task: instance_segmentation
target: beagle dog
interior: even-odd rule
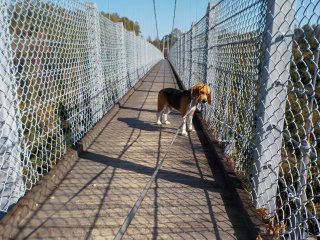
[[[189,90],[180,90],[172,88],[166,88],[159,91],[158,96],[157,122],[158,125],[165,124],[171,124],[167,119],[168,114],[174,109],[179,111],[183,118],[183,123],[181,127],[181,135],[187,136],[186,125],[188,125],[188,130],[189,132],[193,131],[192,121],[193,115],[196,109],[197,103],[207,103],[211,104],[211,91],[210,87],[206,84],[202,83],[198,83]]]

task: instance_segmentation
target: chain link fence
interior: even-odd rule
[[[0,211],[4,212],[38,182],[44,174],[50,170],[62,157],[66,153],[67,149],[77,144],[82,138],[115,104],[143,75],[163,57],[160,51],[139,36],[125,30],[121,23],[113,23],[101,15],[94,4],[84,4],[75,0],[0,0],[0,137]]]
[[[209,83],[213,91],[212,106],[205,105],[203,114],[209,125],[212,134],[225,148],[225,155],[246,187],[250,192],[257,209],[266,222],[266,232],[280,239],[307,239],[312,236],[320,237],[320,160],[320,83],[319,62],[320,40],[320,0],[291,0],[287,1],[275,0],[248,0],[244,1],[225,0],[209,5],[207,13],[202,19],[192,25],[191,29],[180,37],[170,50],[169,60],[187,89],[199,82]]]

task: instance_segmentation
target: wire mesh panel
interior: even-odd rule
[[[74,0],[59,1],[55,0],[0,0],[0,7],[0,158],[0,211],[5,211],[40,180],[43,175],[51,169],[54,164],[61,159],[69,147],[78,143],[83,137],[124,94],[130,88],[137,82],[137,76],[128,86],[127,79],[127,74],[138,76],[137,72],[145,73],[162,58],[161,52],[142,38],[126,32],[121,23],[113,23],[98,13],[95,4],[83,4]],[[145,49],[149,49],[150,55],[146,60]],[[139,52],[142,45],[144,50],[143,54]],[[126,36],[130,36],[130,40],[126,41]]]
[[[121,81],[119,81],[120,76],[118,76],[118,66],[122,66],[122,59],[123,57],[121,52],[123,47],[122,42],[122,35],[118,26],[112,22],[101,15],[100,18],[101,25],[100,26],[101,35],[103,36],[104,40],[102,40],[104,45],[104,51],[101,52],[101,57],[105,67],[104,70],[104,75],[106,83],[106,87],[109,89],[112,100],[112,104],[118,100],[122,96],[120,91],[121,87]]]
[[[112,37],[115,32],[110,32],[115,29],[111,27],[113,23],[102,16],[99,16],[100,36],[100,47],[99,51],[100,57],[100,62],[103,73],[103,100],[104,104],[103,108],[104,112],[108,111],[112,107],[114,103],[114,97],[113,95],[114,91],[113,87],[109,87],[115,80],[115,72],[114,65],[112,65],[112,59],[109,59],[114,55],[111,55],[112,47]]]
[[[96,5],[93,3],[87,3],[86,5],[91,8],[87,12],[87,21],[89,48],[90,48],[89,55],[89,61],[90,81],[91,85],[89,86],[90,92],[90,108],[92,112],[92,123],[94,124],[98,122],[102,117],[104,113],[105,106],[104,101],[103,87],[104,85],[102,68],[100,63],[101,59],[100,48],[101,50],[100,42],[100,38],[101,38],[99,26],[100,26],[99,21],[99,14],[96,10]]]
[[[254,134],[254,115],[256,108],[256,95],[261,56],[266,6],[265,1],[248,1],[244,2],[230,1],[224,1],[212,7],[209,16],[210,29],[208,35],[208,71],[207,82],[212,84],[214,98],[212,108],[206,110],[206,117],[214,125],[213,133],[219,141],[224,142],[228,145],[228,155],[232,156],[236,151],[238,160],[234,162],[235,168],[247,185],[250,180],[251,153],[250,144]],[[233,9],[238,9],[237,14],[234,14]]]
[[[210,4],[206,16],[191,27],[191,30],[183,35],[170,50],[169,59],[185,86],[190,87],[199,81],[210,83],[213,93],[212,105],[204,107],[203,115],[209,124],[213,135],[225,148],[225,155],[246,187],[251,192],[258,211],[266,221],[266,232],[282,239],[306,239],[311,236],[320,236],[319,228],[320,210],[320,165],[319,161],[320,127],[319,99],[320,89],[319,58],[320,44],[320,0],[285,1],[249,0],[243,1],[225,0],[215,4]]]
[[[17,85],[15,81],[15,77],[11,70],[14,66],[12,53],[10,50],[10,32],[9,30],[10,22],[8,18],[8,13],[5,12],[4,14],[0,14],[0,47],[1,51],[0,60],[0,121],[0,164],[1,162],[0,177],[1,181],[0,188],[1,193],[0,200],[0,208],[6,211],[12,203],[15,203],[25,192],[25,188],[23,180],[23,163],[15,160],[20,158],[21,152],[21,148],[19,144],[19,135],[18,130],[21,126],[19,121],[21,117],[18,108],[19,105],[18,100]],[[3,6],[8,7],[2,0],[0,5]]]

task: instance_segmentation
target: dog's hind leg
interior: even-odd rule
[[[170,113],[170,109],[167,105],[164,109],[163,114],[163,124],[166,124],[167,125],[171,123],[167,120],[168,114]]]
[[[161,112],[157,112],[157,125],[161,125],[162,123],[161,124],[161,119],[163,111],[159,111]]]
[[[165,105],[165,101],[163,95],[164,94],[160,91],[158,95],[158,104],[157,108],[158,106],[157,111],[157,125],[161,125],[162,124],[161,120],[163,113]]]
[[[166,101],[162,91],[160,91],[158,95],[158,99],[157,114],[157,125],[161,125],[162,124],[161,119],[166,106]]]

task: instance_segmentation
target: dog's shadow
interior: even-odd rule
[[[131,128],[139,129],[145,131],[159,131],[161,127],[160,125],[159,127],[156,123],[152,123],[148,122],[135,118],[118,118],[117,120],[125,123]],[[166,126],[166,129],[175,129],[170,127]]]

